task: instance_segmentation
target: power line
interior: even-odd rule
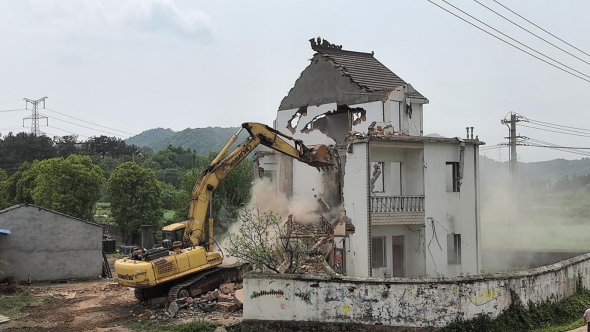
[[[530,121],[528,122],[530,123],[538,126],[545,127],[561,131],[576,133],[584,135],[589,134],[590,134],[590,132],[589,130],[579,129],[567,129],[556,125],[542,124]]]
[[[52,116],[47,116],[54,119],[60,121],[71,124],[81,127],[104,133],[105,133],[116,136],[122,136],[122,135],[109,132],[105,131],[102,131],[95,128],[90,127],[75,123]]]
[[[115,131],[120,132],[131,135],[137,135],[135,134],[113,128],[101,125],[88,121],[77,118],[51,109],[45,109],[47,110],[76,120],[86,123],[96,126]]]
[[[502,32],[488,24],[478,19],[477,18],[461,9],[445,0],[441,0],[445,3],[473,19],[491,29],[517,43],[538,54],[559,64],[577,73],[590,78],[590,76],[575,69],[559,61],[554,59],[519,41]]]
[[[547,145],[556,150],[569,153],[585,156],[590,156],[590,153],[583,151],[576,151],[573,149],[569,149],[561,147],[553,143],[548,142],[540,140],[529,138],[528,141],[530,141],[534,144],[535,147],[539,147],[542,145]]]
[[[427,0],[432,4],[449,13],[454,16],[471,25],[480,30],[501,41],[521,51],[522,52],[556,68],[566,73],[585,81],[590,83],[590,80],[569,71],[554,64],[531,53],[497,36],[486,30],[485,30],[471,22],[463,18],[443,7],[435,3],[431,0]]]
[[[8,109],[6,110],[0,110],[0,112],[11,112],[20,111],[24,111],[28,109]]]
[[[521,125],[521,126],[534,129],[550,132],[558,133],[566,135],[576,136],[583,137],[590,137],[590,134],[586,135],[582,134],[572,133],[561,131],[554,130],[543,128],[536,127],[528,125],[522,124]]]
[[[587,53],[571,44],[560,38],[536,24],[509,8],[498,1],[496,0],[492,0],[495,2],[506,9],[519,17],[529,23],[548,34],[562,42],[582,53],[588,56],[590,56],[590,54]]]
[[[590,65],[590,62],[587,61],[571,53],[543,38],[525,28],[506,17],[483,4],[479,1],[477,0],[473,0],[477,3],[492,12],[501,17],[507,21],[527,32],[552,46],[577,59],[589,65]]]
[[[480,153],[482,151],[488,151],[500,148],[507,147],[506,145],[502,145],[498,144],[499,145],[486,147],[485,148],[481,148],[479,149]]]
[[[529,122],[533,123],[537,122],[537,123],[549,125],[566,128],[571,129],[581,130],[590,132],[590,129],[581,128],[568,126],[562,125],[546,122],[541,121],[532,119],[528,119]]]
[[[72,134],[77,135],[75,136],[80,136],[88,138],[90,137],[80,134],[76,133],[71,131],[56,127],[52,126],[47,126],[58,130],[59,130]]]

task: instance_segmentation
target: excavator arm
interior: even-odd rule
[[[212,195],[221,183],[257,146],[261,144],[298,160],[311,166],[321,168],[333,166],[334,162],[326,145],[305,146],[302,142],[263,124],[255,123],[243,123],[241,129],[230,139],[212,162],[204,171],[200,179],[194,187],[190,204],[188,220],[185,229],[183,242],[190,242],[193,246],[205,244],[208,240],[209,244],[208,251],[213,251],[213,219],[209,217],[209,235],[205,234],[205,218],[212,202]],[[231,145],[237,140],[238,136],[243,129],[247,130],[250,136],[233,150],[225,155]],[[294,142],[292,146],[288,141]]]

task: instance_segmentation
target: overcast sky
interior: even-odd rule
[[[211,126],[230,127],[249,121],[272,124],[281,99],[287,94],[313,54],[307,39],[320,36],[348,50],[374,52],[379,60],[430,100],[425,107],[424,132],[450,136],[465,136],[465,126],[473,126],[475,134],[490,146],[507,141],[508,129],[499,122],[508,112],[515,111],[533,120],[562,125],[590,129],[590,83],[558,70],[491,37],[424,0],[368,1],[225,1],[119,0],[58,1],[0,0],[0,111],[25,108],[23,98],[36,99],[47,96],[46,109],[40,112],[50,117],[41,129],[51,135],[78,134],[81,139],[102,134],[124,138],[148,129],[160,127],[176,130]],[[546,0],[498,0],[503,4],[590,55],[590,2],[581,0],[556,1]],[[471,0],[447,0],[453,4],[522,42],[581,72],[590,75],[590,65],[572,57],[529,35]],[[521,127],[518,134],[562,146],[590,147],[590,137],[571,136]],[[523,147],[519,151],[521,161],[527,162],[559,158],[578,159],[583,156],[543,148]],[[30,121],[22,122],[30,111],[0,112],[0,132],[30,130]],[[590,64],[590,58],[529,25],[525,26],[553,42]],[[478,0],[519,23],[526,24],[491,0]],[[508,149],[490,149],[486,156],[507,161]],[[442,6],[451,8],[441,0],[432,0]]]

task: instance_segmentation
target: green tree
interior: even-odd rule
[[[5,208],[9,206],[8,198],[6,194],[8,181],[8,177],[7,172],[2,169],[0,169],[0,210]]]
[[[179,191],[172,185],[171,184],[160,181],[158,181],[160,188],[162,204],[162,207],[167,210],[173,210],[174,208],[175,201]]]
[[[133,162],[127,162],[120,165],[114,170],[109,179],[108,184],[109,192],[111,200],[111,212],[115,222],[120,228],[124,235],[128,237],[138,234],[141,225],[157,225],[163,216],[160,188],[154,173],[152,170],[143,168]]]
[[[105,182],[103,171],[91,161],[90,157],[86,156],[71,155],[66,158],[52,158],[34,164],[24,177],[25,180],[35,175],[34,188],[32,192],[33,203],[72,216],[87,220],[93,220],[94,207],[100,196],[101,189]]]
[[[16,167],[24,162],[32,162],[35,160],[41,160],[56,157],[57,150],[52,139],[44,135],[38,136],[28,133],[21,132],[14,135],[11,133],[5,136],[3,140],[0,140],[0,165],[8,165]],[[7,170],[9,174],[14,173],[9,170]]]

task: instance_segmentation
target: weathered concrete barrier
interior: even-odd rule
[[[548,299],[561,300],[574,294],[579,280],[585,287],[590,288],[590,252],[555,264],[520,272],[513,273],[435,279],[375,278],[330,277],[326,276],[247,274],[244,280],[244,311],[242,331],[273,331],[300,330],[307,331],[320,330],[333,330],[366,331],[432,331],[461,319],[468,320],[480,314],[496,317],[512,303],[511,290],[525,303],[539,303]]]

